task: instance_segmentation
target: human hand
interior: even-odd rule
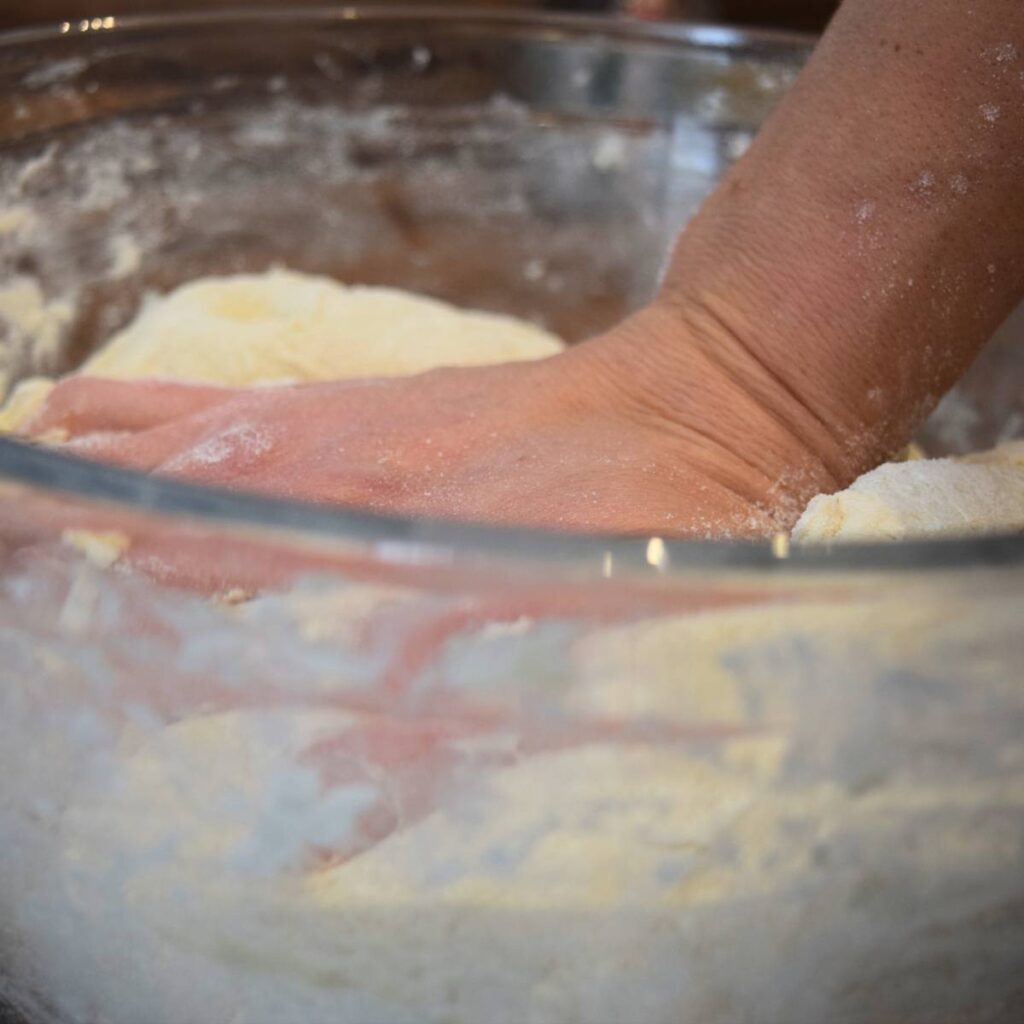
[[[682,536],[759,536],[787,526],[828,473],[801,439],[773,426],[775,417],[748,388],[740,366],[707,354],[718,342],[654,305],[605,336],[545,361],[484,368],[439,370],[413,378],[283,386],[237,390],[148,380],[127,382],[75,376],[59,383],[24,432],[31,435],[65,432],[65,449],[85,457],[197,482],[391,514],[604,533]],[[667,345],[674,349],[671,388],[657,379],[668,374],[660,356]],[[813,467],[791,476],[795,489],[779,482],[787,468]]]

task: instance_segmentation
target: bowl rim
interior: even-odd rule
[[[812,33],[775,28],[734,26],[700,21],[651,21],[618,14],[567,13],[503,8],[470,8],[449,4],[372,3],[331,6],[318,2],[290,5],[279,0],[275,3],[218,7],[215,2],[208,9],[99,16],[43,23],[0,32],[0,47],[109,33],[118,35],[144,31],[229,26],[249,22],[370,22],[389,23],[405,21],[432,23],[458,22],[483,27],[512,27],[542,35],[548,41],[588,35],[632,39],[639,42],[685,43],[696,48],[741,52],[763,48],[810,51],[816,38]]]
[[[772,541],[702,540],[581,534],[375,514],[342,507],[300,502],[168,479],[88,461],[15,438],[0,436],[0,479],[103,503],[113,503],[134,513],[151,513],[369,546],[377,556],[388,561],[456,564],[488,559],[542,564],[546,571],[566,567],[599,578],[640,573],[666,577],[699,574],[870,574],[1010,567],[1024,564],[1024,535],[1010,534],[963,538],[799,546],[780,537]],[[326,22],[338,25],[419,21],[428,24],[459,22],[463,28],[503,28],[537,35],[549,42],[589,37],[738,54],[809,51],[814,38],[802,33],[720,26],[707,23],[651,22],[619,17],[455,8],[380,5],[364,7],[280,6],[88,18],[0,33],[0,51],[27,45],[94,37],[121,38],[144,32],[230,28],[246,23],[262,25]]]

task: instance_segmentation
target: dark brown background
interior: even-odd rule
[[[462,5],[596,11],[624,11],[650,18],[680,18],[817,30],[822,28],[839,0],[461,0]],[[288,0],[224,0],[85,0],[0,0],[0,28],[52,21],[145,11],[198,9],[207,10],[216,6],[249,6],[278,5]]]

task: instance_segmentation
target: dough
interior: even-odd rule
[[[251,665],[269,655],[299,696],[293,705],[192,713],[168,722],[128,703],[124,723],[46,834],[46,872],[19,901],[29,949],[63,1008],[83,1006],[112,1024],[192,1024],[195,1020],[360,1024],[367,1021],[427,1022],[825,1020],[845,967],[835,953],[859,947],[846,928],[855,909],[860,941],[883,939],[863,956],[884,965],[906,947],[906,902],[864,904],[864,893],[910,886],[916,907],[926,892],[949,894],[963,921],[991,909],[992,891],[1019,886],[1019,842],[993,822],[1014,821],[1024,804],[1024,760],[1011,759],[1022,698],[1013,678],[994,686],[982,661],[968,680],[948,649],[921,642],[940,631],[956,651],[1012,635],[1016,608],[998,609],[982,630],[955,606],[875,593],[865,600],[773,602],[574,631],[557,622],[462,634],[443,657],[438,678],[486,692],[507,687],[521,697],[544,676],[549,712],[522,731],[529,738],[553,723],[573,723],[551,749],[523,749],[517,727],[445,744],[470,756],[434,807],[343,864],[311,866],[309,850],[344,845],[357,817],[401,778],[401,765],[365,762],[352,746],[354,770],[326,782],[303,752],[357,724],[361,712],[314,704],[317,695],[359,693],[353,644],[330,639],[362,619],[350,602],[361,588],[310,583],[311,589],[265,599],[273,606],[224,615],[200,601],[173,604],[154,591],[165,625],[170,611],[192,645],[169,656],[182,673],[235,651],[246,688],[261,684]],[[954,788],[924,761],[893,754],[895,735],[923,750],[961,734],[944,694],[964,685],[964,712],[1010,723],[991,755],[1006,758],[1002,774],[974,777],[970,760]],[[755,998],[780,969],[789,1018],[775,1007],[759,1017]],[[128,577],[96,572],[97,600],[109,602]],[[84,713],[71,718],[79,745],[97,730]],[[645,741],[616,740],[608,723],[633,725]],[[646,732],[655,723],[680,730],[678,739],[659,743]],[[733,738],[701,740],[716,723],[740,726]],[[53,672],[55,702],[78,685]],[[735,1002],[737,1017],[716,1016],[724,992]],[[303,643],[286,644],[289,618],[302,628]],[[864,713],[880,705],[892,709],[893,723]],[[751,921],[771,923],[773,945]],[[17,729],[36,749],[39,731]],[[930,837],[927,851],[912,840],[921,831]],[[45,734],[66,746],[65,728]],[[892,875],[879,881],[879,858]]]
[[[440,301],[388,288],[345,286],[327,278],[278,269],[266,273],[202,279],[180,287],[164,297],[150,299],[133,322],[83,364],[80,373],[119,379],[158,377],[239,387],[273,382],[409,375],[444,366],[467,366],[533,359],[555,354],[563,348],[562,342],[537,326],[504,315],[460,310]],[[0,430],[11,431],[27,420],[42,404],[53,382],[34,377],[18,386],[0,412]]]
[[[833,495],[820,495],[811,501],[792,533],[794,541],[807,543],[918,539],[1006,532],[1024,532],[1024,441],[1017,441],[984,453],[956,458],[911,461],[886,464],[862,476],[846,490]]]

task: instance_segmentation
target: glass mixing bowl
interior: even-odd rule
[[[137,476],[0,437],[0,1000],[25,1021],[106,1024],[627,1021],[631,1024],[1019,1021],[1024,1013],[1024,539],[1010,538],[822,549],[548,535],[379,518]],[[144,295],[201,275],[285,265],[357,282],[386,283],[537,320],[575,342],[614,321],[650,295],[671,237],[790,84],[809,48],[801,37],[547,17],[342,8],[78,22],[6,37],[0,48],[0,390],[29,374],[67,371],[133,315]],[[988,443],[1019,428],[1024,370],[1018,331],[1008,327],[925,432],[932,451]],[[201,593],[160,575],[169,552],[203,568]]]

